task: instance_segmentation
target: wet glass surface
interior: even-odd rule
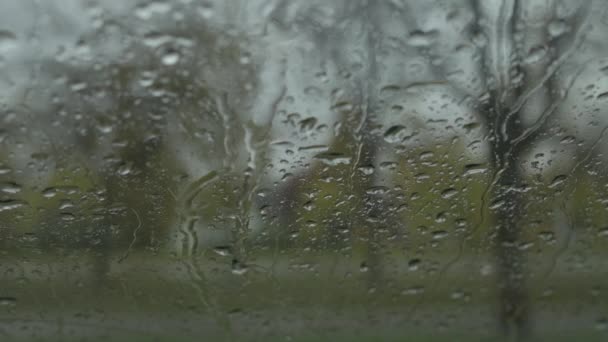
[[[178,0],[174,1],[74,0],[0,0],[0,341],[603,341],[608,339],[608,173],[608,43],[608,5],[601,1],[531,0],[444,1],[402,0]]]

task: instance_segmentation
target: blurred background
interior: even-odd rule
[[[177,0],[173,1],[105,0],[0,0],[0,338],[5,341],[605,341],[608,337],[608,136],[608,5],[603,1],[529,0],[377,0]]]

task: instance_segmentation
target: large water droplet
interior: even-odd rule
[[[180,56],[178,52],[174,51],[170,51],[166,53],[165,53],[162,58],[162,63],[167,66],[171,66],[176,64],[180,61]]]
[[[314,158],[329,166],[335,166],[341,164],[350,164],[352,158],[341,153],[336,153],[329,152],[325,153],[317,154]]]
[[[16,306],[17,302],[17,298],[15,297],[6,296],[4,297],[0,297],[0,306]]]
[[[7,182],[3,183],[0,183],[0,192],[3,192],[9,194],[14,194],[18,193],[22,190],[21,186],[13,182]]]
[[[413,46],[418,47],[423,47],[427,46],[432,45],[438,34],[437,30],[426,31],[417,30],[412,32],[411,32],[409,37],[406,44]]]
[[[17,46],[17,39],[16,35],[12,32],[5,30],[0,30],[0,53],[5,52]]]
[[[390,143],[396,143],[401,142],[404,137],[406,129],[408,129],[404,126],[400,125],[395,125],[386,130],[384,134],[384,140]]]

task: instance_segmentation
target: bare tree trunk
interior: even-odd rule
[[[526,288],[524,265],[525,261],[520,248],[521,220],[523,213],[523,198],[519,190],[523,180],[518,168],[518,159],[522,145],[514,141],[523,131],[521,116],[524,111],[516,108],[525,90],[525,84],[518,83],[512,76],[522,72],[520,62],[513,57],[519,53],[517,45],[513,38],[517,31],[518,15],[522,6],[518,0],[499,0],[495,1],[473,1],[471,5],[479,20],[475,27],[489,36],[489,44],[484,48],[483,71],[492,82],[485,85],[491,93],[488,102],[481,108],[491,137],[490,146],[490,155],[494,173],[482,202],[493,211],[495,231],[494,238],[494,250],[497,264],[498,300],[498,320],[502,333],[506,338],[518,341],[526,340],[530,335],[530,308]]]
[[[495,214],[496,233],[495,240],[495,253],[497,260],[497,274],[499,294],[499,321],[503,334],[518,341],[526,339],[530,334],[530,317],[528,297],[526,293],[525,261],[520,248],[521,220],[523,213],[523,200],[521,192],[517,190],[522,182],[517,163],[517,151],[511,151],[511,139],[501,139],[495,145],[493,153],[494,159],[494,166],[498,172],[493,194],[489,203],[491,207],[496,207]],[[516,137],[515,131],[520,131],[518,125],[512,125],[510,130]]]

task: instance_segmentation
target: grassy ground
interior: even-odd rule
[[[391,256],[384,260],[382,273],[361,265],[361,258],[310,253],[272,258],[268,255],[251,256],[246,272],[235,272],[230,257],[205,257],[192,260],[180,260],[135,251],[126,259],[116,254],[105,277],[95,276],[95,260],[85,255],[62,257],[43,255],[4,259],[1,268],[0,341],[297,341],[500,341],[495,314],[496,302],[495,278],[487,256],[464,255],[451,269],[443,270],[448,258],[438,258],[429,266],[422,264],[414,270],[407,260]],[[603,319],[608,315],[608,298],[601,293],[608,283],[604,270],[608,259],[598,255],[586,260],[585,267],[573,267],[566,257],[556,263],[537,263],[529,266],[529,284],[533,313],[534,341],[605,341],[608,335]]]

